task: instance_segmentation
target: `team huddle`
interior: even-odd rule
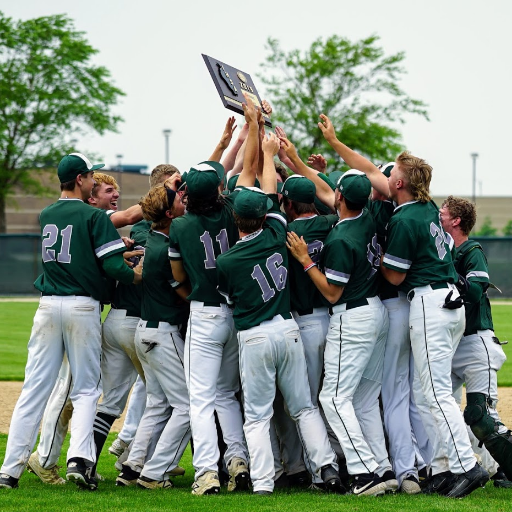
[[[512,435],[497,414],[497,373],[506,358],[495,334],[487,292],[491,284],[483,248],[468,237],[477,219],[473,203],[449,196],[439,210],[428,194],[433,169],[422,159],[403,152],[391,163],[378,167],[340,142],[327,115],[317,125],[330,145],[351,169],[334,182],[325,173],[324,157],[313,154],[305,164],[282,129],[266,135],[261,110],[246,97],[244,126],[228,152],[235,126],[231,117],[211,157],[182,174],[172,165],[158,165],[151,174],[149,191],[136,206],[117,211],[118,184],[79,152],[65,156],[58,165],[61,199],[40,213],[43,272],[34,285],[42,294],[31,333],[24,385],[12,417],[4,462],[0,470],[0,488],[16,488],[25,467],[47,484],[64,485],[57,464],[72,416],[66,479],[92,491],[98,487],[97,463],[112,425],[128,407],[123,428],[108,451],[117,456],[118,487],[173,488],[173,478],[185,473],[179,462],[190,441],[193,455],[193,495],[246,491],[268,496],[275,488],[302,486],[333,493],[376,496],[395,491],[464,497],[492,478],[495,486],[512,487]],[[121,239],[115,228],[131,225],[130,237]],[[112,305],[103,325],[100,318],[102,304]],[[459,405],[465,384],[467,404],[463,413]],[[40,444],[33,449],[41,426]]]

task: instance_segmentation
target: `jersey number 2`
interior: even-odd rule
[[[54,249],[51,249],[55,244],[59,235],[59,228],[54,224],[47,224],[43,229],[42,236],[44,237],[42,243],[42,258],[44,263],[52,261],[56,261],[60,263],[71,263],[70,245],[73,226],[69,225],[60,231],[61,239],[61,249],[56,258]]]
[[[275,253],[266,260],[266,267],[271,276],[277,290],[280,291],[285,288],[287,276],[287,271],[286,267],[282,266],[283,260],[282,254]],[[265,303],[275,296],[275,290],[270,285],[262,270],[261,266],[257,263],[254,267],[251,275],[252,279],[256,280],[262,292],[262,298]]]

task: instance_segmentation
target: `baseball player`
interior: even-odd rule
[[[443,229],[452,236],[456,247],[455,268],[459,276],[459,286],[465,302],[466,318],[464,334],[454,354],[452,364],[452,377],[454,390],[460,389],[465,382],[467,402],[463,417],[478,440],[483,443],[510,481],[512,477],[512,438],[510,430],[502,423],[496,408],[498,400],[497,373],[506,359],[500,342],[494,332],[490,305],[487,293],[490,283],[487,261],[481,245],[468,237],[476,221],[476,210],[474,204],[464,199],[449,196],[440,208],[440,219]]]
[[[210,160],[192,167],[186,175],[186,191],[187,213],[172,222],[169,235],[169,257],[174,278],[180,283],[190,282],[192,291],[188,298],[191,302],[185,345],[185,370],[190,399],[190,418],[194,445],[193,462],[195,470],[195,481],[192,488],[193,495],[216,494],[221,490],[218,472],[219,452],[214,414],[216,410],[227,448],[224,458],[230,477],[228,491],[247,489],[249,482],[247,463],[247,449],[244,440],[242,418],[239,403],[234,394],[239,390],[238,363],[238,349],[232,313],[225,300],[217,292],[216,258],[238,241],[238,232],[232,218],[232,202],[237,193],[226,196],[219,195],[219,188],[224,176],[224,168],[216,161]],[[249,136],[244,159],[244,167],[238,179],[238,186],[254,185],[254,174],[249,173],[257,156],[258,146],[258,113],[249,99],[243,107],[249,124]],[[214,152],[214,156],[219,160],[222,152]]]
[[[286,238],[286,222],[279,210],[275,170],[273,158],[279,148],[279,140],[272,133],[262,144],[264,159],[261,182],[264,190],[273,198],[257,188],[241,189],[234,202],[235,219],[241,238],[233,248],[217,257],[219,292],[234,305],[234,316],[240,349],[240,373],[244,395],[245,433],[251,458],[251,476],[254,494],[272,494],[274,487],[274,465],[269,430],[276,384],[282,393],[290,415],[297,423],[298,430],[314,472],[323,479],[328,490],[339,492],[343,491],[337,471],[336,457],[328,442],[326,430],[318,409],[312,405],[300,332],[290,313],[290,297],[287,282],[287,251],[283,243]]]
[[[140,275],[126,266],[121,254],[125,246],[107,217],[100,211],[84,203],[90,195],[94,184],[94,171],[103,165],[93,166],[84,155],[76,153],[63,157],[57,169],[62,191],[60,200],[41,211],[43,273],[34,284],[42,295],[29,342],[29,352],[23,389],[13,414],[4,463],[0,471],[0,488],[17,488],[19,478],[24,469],[34,445],[45,406],[54,385],[65,352],[68,358],[74,385],[71,394],[75,418],[72,425],[70,445],[67,458],[67,479],[94,490],[98,485],[91,472],[96,458],[92,429],[99,393],[101,341],[100,326],[100,304],[104,283],[101,273],[101,267],[110,276],[126,283],[140,281]]]
[[[184,213],[184,206],[175,190],[175,186],[180,177],[178,173],[166,181],[166,186],[158,186],[150,190],[141,202],[144,218],[154,221],[146,242],[141,319],[138,324],[135,337],[135,347],[143,368],[146,380],[147,404],[128,459],[123,465],[123,470],[116,481],[116,485],[130,485],[136,481],[139,486],[148,489],[173,487],[167,475],[176,468],[190,438],[189,403],[183,364],[183,353],[184,343],[180,331],[188,316],[188,304],[178,294],[185,297],[191,290],[179,290],[173,278],[168,260],[168,234],[171,221]],[[160,435],[153,455],[146,462],[146,451],[156,423],[165,423],[165,427]]]
[[[387,247],[381,267],[384,277],[406,294],[410,304],[409,324],[411,343],[415,366],[415,376],[425,401],[434,418],[437,437],[431,429],[427,429],[434,449],[432,464],[432,477],[424,488],[424,492],[445,494],[451,497],[463,497],[485,483],[489,478],[488,473],[478,465],[473,453],[461,413],[452,395],[451,374],[452,357],[464,329],[464,310],[454,283],[457,279],[451,256],[450,238],[445,233],[439,222],[439,211],[430,201],[429,190],[432,168],[423,160],[404,152],[397,159],[388,179],[370,162],[365,159],[360,168],[368,175],[374,188],[398,204],[388,225]],[[337,139],[328,118],[322,114],[322,125],[330,132],[328,141],[343,159],[353,152]],[[422,397],[415,391],[415,396],[419,409]]]

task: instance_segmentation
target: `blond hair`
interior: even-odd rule
[[[420,202],[425,203],[431,200],[429,189],[432,176],[432,167],[423,159],[413,156],[409,152],[405,151],[398,155],[396,161],[399,170],[403,175],[407,190],[411,193],[414,199]]]
[[[152,188],[162,183],[169,177],[179,171],[175,166],[168,164],[159,164],[153,169],[149,178],[150,187]]]
[[[119,192],[120,188],[117,182],[113,176],[98,172],[94,172],[94,178],[95,184],[92,190],[91,195],[95,197],[97,193],[97,189],[104,183],[112,186]]]
[[[139,203],[141,207],[143,218],[148,221],[153,221],[152,229],[160,229],[165,228],[170,220],[166,215],[167,210],[173,213],[174,209],[173,203],[169,205],[167,190],[162,183],[159,185],[152,187]]]

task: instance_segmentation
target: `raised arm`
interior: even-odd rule
[[[293,163],[296,169],[296,173],[304,176],[313,181],[316,187],[316,194],[319,200],[332,209],[334,205],[334,193],[327,183],[318,177],[318,173],[304,164],[298,155],[295,146],[286,138],[280,138],[283,147],[287,155]]]
[[[214,150],[214,151],[208,160],[213,161],[220,162],[221,159],[224,152],[228,147],[230,143],[235,129],[236,129],[235,119],[234,115],[227,120],[221,139]]]
[[[114,212],[110,217],[110,219],[116,229],[118,229],[130,225],[132,225],[142,220],[142,212],[141,208],[138,204],[132,206],[125,210],[119,211]]]
[[[269,133],[264,138],[262,142],[263,162],[263,170],[261,180],[261,187],[264,192],[268,194],[273,194],[277,193],[277,181],[274,162],[274,157],[277,153],[280,146],[280,142],[277,136],[273,133]]]
[[[278,156],[279,160],[295,174],[299,174],[295,166],[292,161],[288,157],[284,149],[281,145],[280,151],[279,149]],[[276,126],[275,131],[276,135],[280,138],[288,138],[282,127]]]
[[[254,186],[258,163],[259,140],[258,110],[250,98],[251,97],[245,96],[246,101],[243,105],[244,113],[246,121],[249,125],[249,130],[247,138],[242,171],[237,181],[237,186],[243,186],[245,187]]]
[[[334,127],[329,118],[325,115],[321,113],[320,117],[322,121],[317,124],[322,132],[327,142],[346,163],[350,168],[358,170],[365,173],[369,179],[373,187],[379,192],[389,198],[389,187],[387,178],[382,173],[374,164],[364,157],[351,149],[337,139]]]
[[[221,162],[225,169],[229,179],[233,173],[230,171],[233,171],[237,160],[237,156],[245,141],[248,133],[249,125],[245,122],[235,142],[231,148]],[[243,162],[243,157],[241,161]]]

